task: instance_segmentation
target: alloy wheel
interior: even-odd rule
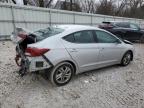
[[[62,66],[57,70],[56,71],[55,78],[57,79],[55,79],[57,83],[65,83],[71,78],[72,72],[71,68],[68,66],[64,65]]]
[[[125,64],[125,66],[129,64],[131,60],[131,53],[126,53],[124,57],[123,58],[123,62],[122,60],[123,64],[124,66]]]

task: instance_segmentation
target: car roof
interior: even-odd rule
[[[61,33],[53,37],[50,38],[54,38],[59,37],[60,38],[73,33],[86,30],[97,30],[106,31],[97,27],[90,26],[84,25],[54,25],[51,27],[61,28],[59,29],[64,29],[64,32]]]
[[[104,21],[101,23],[129,23],[131,22],[123,21]]]
[[[78,30],[81,29],[79,30],[85,29],[83,30],[90,29],[100,30],[100,28],[87,25],[88,26],[84,25],[55,25],[55,27],[61,28],[65,30],[70,30],[74,29]]]

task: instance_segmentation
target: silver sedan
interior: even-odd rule
[[[60,86],[67,84],[71,79],[73,75],[83,72],[100,68],[116,64],[121,64],[122,66],[126,66],[133,60],[134,50],[132,43],[128,41],[119,39],[119,38],[112,34],[104,30],[95,27],[78,25],[57,25],[59,26],[54,26],[46,28],[47,29],[42,29],[32,33],[36,38],[37,42],[30,44],[28,44],[26,50],[24,51],[28,62],[27,70],[30,72],[34,71],[45,70],[49,76],[50,79],[53,84]],[[28,34],[26,35],[30,36],[32,35]],[[27,63],[23,63],[24,66]],[[18,38],[25,37],[23,36],[22,36]]]

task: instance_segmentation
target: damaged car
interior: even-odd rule
[[[61,86],[67,84],[71,79],[76,74],[104,67],[117,64],[121,64],[122,66],[126,66],[133,60],[134,54],[134,49],[132,43],[128,41],[120,39],[113,34],[105,30],[98,28],[89,26],[75,25],[56,25],[58,26],[53,26],[43,29],[38,30],[34,32],[29,32],[29,31],[22,28],[16,28],[14,32],[11,36],[11,40],[15,43],[16,43],[16,55],[15,60],[18,66],[20,66],[19,75],[23,76],[30,72],[34,72],[44,70],[48,75],[50,80],[54,85]]]

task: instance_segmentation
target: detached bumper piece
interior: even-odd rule
[[[29,65],[30,63],[28,59],[22,59],[21,62],[21,64],[19,72],[20,76],[22,77],[28,73],[29,69]]]
[[[30,63],[28,59],[26,57],[22,59],[20,56],[21,55],[16,55],[15,60],[15,61],[18,67],[19,66],[20,67],[19,72],[18,72],[21,77],[22,77],[27,73],[29,69],[29,65]]]

